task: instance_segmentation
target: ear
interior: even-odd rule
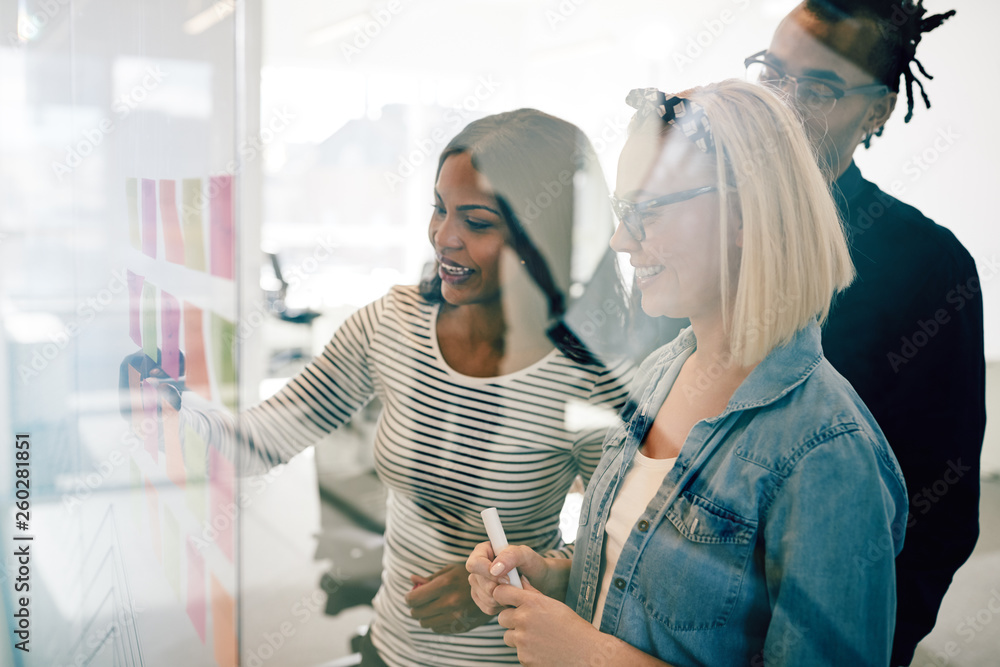
[[[741,217],[737,215],[736,218],[736,224],[733,230],[733,241],[736,247],[742,250],[743,246],[743,222]]]
[[[872,102],[868,110],[868,113],[865,119],[865,130],[874,133],[884,126],[893,112],[898,98],[898,94],[894,92],[889,92]]]

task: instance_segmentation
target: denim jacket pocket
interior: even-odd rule
[[[757,523],[733,513],[698,495],[684,492],[673,504],[640,555],[636,570],[637,585],[630,587],[631,594],[641,602],[648,614],[668,628],[679,630],[694,630],[721,627],[727,623],[738,599],[757,534]]]

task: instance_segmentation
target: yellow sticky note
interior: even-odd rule
[[[237,402],[236,367],[235,361],[236,347],[236,335],[235,324],[213,312],[211,317],[212,353],[215,375],[220,394],[221,401],[235,413]]]

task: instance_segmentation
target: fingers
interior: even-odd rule
[[[514,545],[503,549],[492,562],[488,571],[490,575],[496,578],[506,575],[514,568],[518,568],[521,574],[543,578],[546,567],[543,557],[538,554],[531,548],[523,545]]]
[[[490,542],[486,541],[477,545],[472,552],[466,562],[466,570],[473,575],[477,574],[485,577],[489,577],[489,570],[491,565],[495,558]]]
[[[471,587],[472,599],[480,610],[485,614],[492,616],[500,612],[503,608],[493,597],[493,592],[498,584],[491,578],[482,577],[481,575],[471,574],[469,580]]]
[[[511,585],[498,585],[491,594],[495,601],[504,606],[508,606],[518,607],[534,597],[542,594],[533,588],[531,590],[523,589],[523,590]]]

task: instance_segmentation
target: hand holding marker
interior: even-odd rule
[[[494,553],[496,555],[508,546],[507,540],[496,507],[491,507],[480,512]],[[516,568],[513,568],[507,575],[512,585],[518,588],[523,588]]]

